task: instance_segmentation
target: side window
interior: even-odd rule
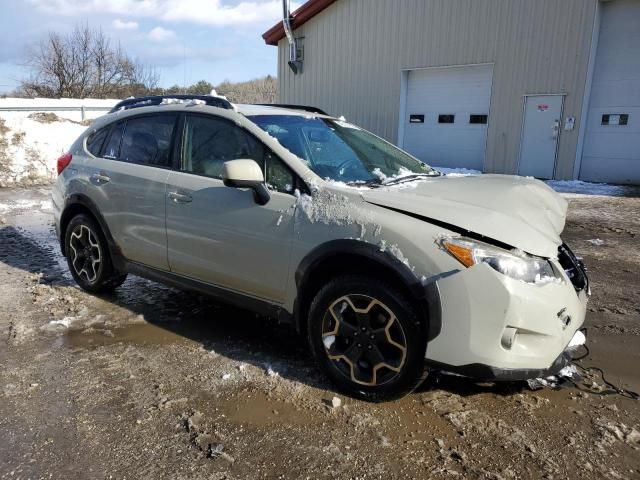
[[[190,115],[186,119],[183,140],[182,170],[188,172],[218,178],[222,176],[224,162],[237,159],[252,159],[262,166],[264,161],[265,148],[259,141],[231,122],[214,117]]]
[[[127,120],[118,158],[132,163],[165,167],[169,165],[171,142],[177,116],[170,114],[155,115],[132,118]]]
[[[109,159],[117,159],[119,154],[120,147],[122,136],[124,130],[125,122],[120,122],[113,126],[112,128],[103,151],[103,157]]]
[[[295,188],[295,177],[293,173],[280,159],[269,153],[265,157],[265,167],[266,172],[265,176],[266,184],[269,189],[285,193],[293,193]]]
[[[98,157],[100,154],[101,149],[108,134],[111,126],[108,126],[90,134],[86,141],[86,148],[93,156]]]

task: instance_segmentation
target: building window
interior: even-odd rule
[[[488,122],[488,115],[484,114],[471,114],[469,118],[469,123],[472,124],[487,124]]]
[[[440,114],[438,117],[438,123],[441,124],[453,124],[455,120],[455,115],[451,114]]]
[[[602,116],[601,125],[618,126],[624,126],[628,125],[628,120],[629,114],[604,114]]]

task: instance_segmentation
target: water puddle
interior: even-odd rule
[[[151,324],[137,324],[116,328],[110,329],[90,327],[84,330],[71,330],[61,337],[63,346],[78,348],[92,348],[110,345],[120,343],[129,343],[137,345],[159,345],[172,344],[187,341],[183,336],[173,331]]]
[[[239,424],[261,427],[269,426],[274,424],[283,425],[309,425],[315,423],[315,417],[311,411],[298,409],[293,405],[295,404],[278,400],[260,392],[255,392],[241,398],[236,397],[227,400],[219,407],[229,421]]]

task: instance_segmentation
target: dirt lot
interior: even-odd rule
[[[640,402],[614,395],[604,396],[569,388],[532,391],[520,384],[478,384],[456,377],[430,377],[419,391],[399,401],[375,405],[341,397],[341,406],[332,407],[333,388],[317,373],[304,345],[291,331],[248,313],[133,277],[112,296],[93,297],[82,292],[71,282],[52,231],[47,189],[33,190],[0,190],[0,293],[0,478],[170,478],[174,479],[321,478],[640,478]],[[570,213],[565,239],[589,266],[593,292],[587,320],[591,353],[581,364],[602,366],[611,382],[640,391],[640,196],[621,198],[570,195]]]

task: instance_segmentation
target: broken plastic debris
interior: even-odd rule
[[[573,378],[574,376],[578,376],[578,371],[575,365],[571,364],[569,364],[563,368],[559,371],[557,376],[561,378]]]
[[[528,379],[527,382],[528,385],[531,390],[538,390],[544,387],[548,387],[555,388],[559,382],[561,378],[567,378],[571,379],[579,376],[579,373],[577,369],[573,364],[569,364],[561,369],[556,375],[543,378]]]

